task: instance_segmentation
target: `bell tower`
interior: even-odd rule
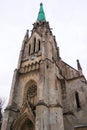
[[[43,5],[41,2],[40,7],[40,9],[38,15],[37,21],[33,24],[33,28],[30,36],[28,29],[23,40],[22,46],[19,57],[17,69],[15,69],[13,77],[10,95],[9,101],[8,105],[5,110],[3,119],[2,128],[1,130],[64,130],[63,121],[62,103],[61,90],[61,82],[60,80],[62,79],[57,63],[60,59],[59,52],[55,38],[52,33],[51,29],[48,22],[46,20],[45,14],[43,9]]]

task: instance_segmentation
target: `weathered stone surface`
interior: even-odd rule
[[[68,64],[61,60],[59,53],[59,49],[57,45],[56,41],[52,33],[48,22],[44,21],[39,22],[37,21],[34,25],[33,27],[31,36],[26,39],[27,40],[23,40],[23,43],[19,58],[18,64],[18,68],[14,72],[12,84],[10,96],[8,105],[4,113],[2,126],[1,130],[20,130],[24,129],[26,130],[30,129],[35,130],[74,130],[75,126],[87,125],[87,82],[85,78],[82,73],[81,67],[77,70],[70,66]]]

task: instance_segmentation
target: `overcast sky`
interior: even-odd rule
[[[62,59],[63,60],[70,65],[75,68],[77,67],[76,64],[76,60],[79,59],[85,75],[87,77],[87,26],[87,0],[41,0],[43,1],[37,0],[0,0],[0,96],[2,97],[6,97],[8,102],[8,99],[12,80],[13,72],[17,65],[19,54],[24,36],[27,29],[32,30],[32,24],[36,21],[39,9],[39,6],[40,2],[43,2],[44,9],[47,21],[49,21],[51,29],[52,27],[53,29],[53,33],[56,37],[57,42],[59,47],[60,47],[60,55]]]

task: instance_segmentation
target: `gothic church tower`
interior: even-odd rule
[[[55,38],[52,33],[48,22],[46,20],[44,12],[42,2],[40,5],[40,11],[39,11],[37,20],[33,25],[31,36],[29,36],[28,31],[27,29],[27,31],[23,41],[22,47],[20,53],[17,70],[15,69],[13,77],[12,85],[11,89],[9,102],[7,108],[5,109],[2,126],[2,130],[64,130],[63,121],[63,115],[61,97],[61,84],[60,79],[62,78],[59,72],[59,69],[56,62],[60,59],[56,41],[55,42]]]
[[[23,41],[22,46],[19,57],[17,69],[15,69],[13,77],[10,95],[8,106],[6,108],[4,113],[2,126],[1,130],[87,130],[87,81],[84,76],[82,70],[79,60],[77,60],[77,70],[66,63],[60,58],[59,51],[55,38],[52,33],[51,29],[48,22],[46,21],[45,14],[44,12],[42,2],[40,5],[40,9],[38,15],[37,21],[33,24],[33,27],[31,35],[29,37],[29,31],[27,30],[26,34]]]

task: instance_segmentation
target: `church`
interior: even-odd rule
[[[33,24],[33,28],[31,33],[29,36],[29,30],[26,31],[20,52],[19,57],[17,68],[15,70],[13,76],[11,89],[8,104],[4,111],[2,123],[1,130],[87,130],[87,82],[85,77],[83,74],[81,66],[79,60],[77,60],[77,70],[66,63],[61,59],[59,51],[59,47],[53,34],[48,21],[46,21],[45,13],[44,12],[43,5],[41,2],[40,7],[40,8],[36,22]]]

